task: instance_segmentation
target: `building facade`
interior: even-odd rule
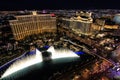
[[[92,33],[92,31],[91,28],[92,30],[91,26],[93,22],[93,19],[91,18],[91,14],[90,16],[85,17],[87,16],[81,16],[69,18],[63,18],[61,22],[61,25],[66,28],[70,29],[76,33],[79,34],[87,35],[91,35]]]
[[[56,28],[57,30],[56,25],[56,17],[52,17],[54,16],[50,14],[37,14],[36,11],[31,12],[34,14],[30,15],[25,15],[15,16],[16,18],[16,20],[10,20],[9,22],[14,36],[15,40],[19,40],[25,38],[25,37],[33,34],[37,34],[47,32],[56,32]]]

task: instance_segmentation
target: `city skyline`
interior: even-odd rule
[[[120,13],[119,2],[115,1],[109,1],[105,2],[105,1],[92,0],[86,1],[88,0],[79,0],[71,1],[73,0],[68,1],[58,0],[30,0],[32,1],[26,0],[2,0],[0,3],[0,46],[1,44],[0,51],[0,80],[3,79],[10,80],[8,79],[17,80],[74,80],[120,80],[120,65]]]

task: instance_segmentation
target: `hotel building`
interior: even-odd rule
[[[62,18],[61,25],[65,28],[70,29],[74,32],[80,35],[82,34],[85,35],[91,35],[92,33],[92,32],[91,28],[92,30],[91,26],[93,22],[93,19],[91,17],[91,13],[85,13],[87,14],[82,15],[84,14],[80,15],[82,14],[78,15],[78,17],[66,18]]]
[[[34,34],[37,34],[47,32],[56,32],[56,28],[57,30],[56,25],[56,16],[55,18],[54,14],[37,14],[36,10],[35,12],[34,10],[31,15],[25,15],[15,16],[16,18],[16,20],[10,20],[9,22],[14,36],[15,40],[19,40],[23,39],[27,36]]]

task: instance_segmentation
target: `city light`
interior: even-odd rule
[[[1,44],[0,51],[0,80],[3,79],[8,80],[14,78],[12,79],[23,78],[31,78],[29,79],[24,79],[26,80],[30,80],[34,78],[42,80],[43,77],[47,79],[44,80],[49,80],[49,77],[54,79],[55,80],[60,78],[66,74],[67,73],[71,73],[69,74],[71,75],[66,75],[70,78],[68,80],[80,79],[83,78],[82,80],[90,79],[91,80],[106,79],[103,77],[107,77],[110,79],[108,80],[115,79],[120,79],[120,23],[120,10],[107,9],[105,10],[96,10],[98,9],[88,10],[52,10],[47,9],[45,10],[26,10],[22,11],[1,11],[0,18],[0,46]],[[61,74],[56,78],[56,73],[57,73]],[[72,73],[80,73],[78,74],[71,74]],[[84,73],[86,73],[86,76],[84,76]],[[35,75],[31,75],[31,73],[33,74]],[[110,73],[105,73],[108,72]],[[38,75],[35,74],[37,73]],[[103,73],[105,74],[100,74]],[[53,74],[52,76],[50,75]]]

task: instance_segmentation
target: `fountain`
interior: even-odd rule
[[[77,55],[72,51],[68,49],[57,49],[59,50],[55,49],[54,48],[52,45],[47,51],[52,53],[52,59],[62,58],[73,57],[80,57]]]
[[[36,50],[36,54],[29,56],[26,57],[19,60],[18,60],[11,65],[5,72],[2,76],[1,78],[3,78],[7,76],[20,70],[35,64],[42,62],[42,57],[41,53],[37,48]]]
[[[36,53],[32,55],[30,55],[21,59],[18,60],[11,65],[5,72],[2,76],[1,78],[7,77],[8,76],[16,72],[28,67],[36,64],[41,62],[42,63],[44,61],[42,52],[40,52],[37,48],[35,52],[36,52]],[[52,54],[51,59],[66,58],[75,58],[78,57],[76,58],[80,57],[72,51],[67,49],[54,49],[54,47],[52,46],[48,48],[47,52],[51,52]],[[66,60],[69,61],[69,59]]]

